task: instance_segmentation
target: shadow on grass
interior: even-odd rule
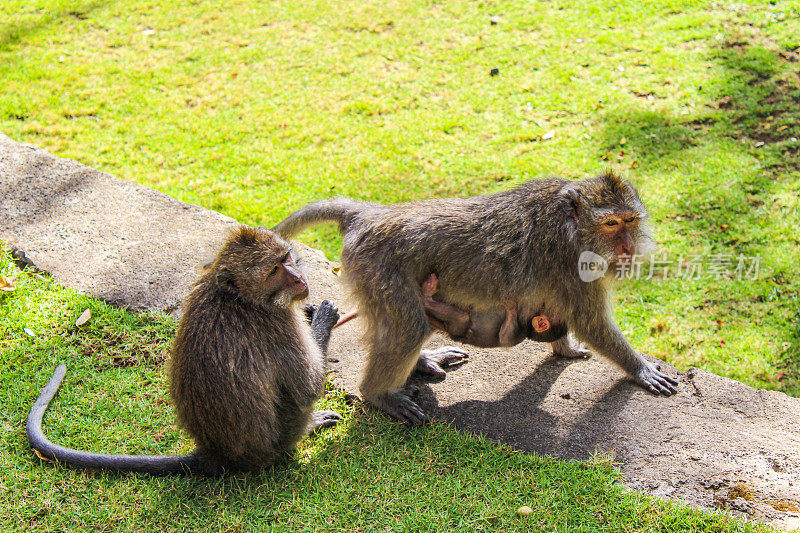
[[[699,146],[712,145],[715,150],[728,150],[732,156],[750,155],[761,160],[761,171],[730,172],[721,180],[692,184],[698,189],[684,192],[677,207],[686,225],[705,230],[721,221],[729,223],[728,216],[732,212],[741,217],[740,222],[744,229],[752,212],[763,204],[789,174],[800,169],[800,143],[795,140],[800,133],[800,88],[797,83],[798,52],[790,50],[775,51],[745,42],[728,42],[712,52],[711,59],[722,68],[722,76],[707,88],[710,98],[704,109],[684,117],[674,116],[667,112],[642,109],[623,109],[608,114],[602,135],[602,150],[612,153],[620,148],[620,140],[625,139],[624,149],[633,153],[642,167],[663,166],[681,166],[690,156],[689,151]],[[748,244],[725,241],[729,236],[709,232],[710,244],[737,247]],[[723,211],[724,220],[708,211]]]
[[[60,20],[71,18],[82,20],[86,19],[88,14],[103,5],[105,2],[90,2],[86,3],[76,2],[75,5],[49,11],[45,9],[36,10],[35,14],[22,22],[0,23],[0,52],[8,51],[13,46],[29,36],[33,35]]]

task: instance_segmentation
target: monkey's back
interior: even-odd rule
[[[514,189],[493,194],[460,199],[436,199],[385,206],[370,206],[354,217],[345,230],[342,261],[348,281],[357,287],[375,288],[375,293],[390,285],[387,276],[403,276],[419,285],[431,272],[437,274],[442,292],[439,297],[452,303],[480,306],[489,301],[495,302],[500,298],[518,298],[522,291],[533,290],[549,266],[539,259],[559,252],[559,239],[564,239],[559,228],[551,233],[542,230],[542,226],[549,225],[561,207],[557,200],[558,191],[569,181],[561,178],[530,181]]]
[[[170,389],[179,425],[196,441],[199,456],[216,459],[228,469],[249,469],[266,466],[294,447],[306,432],[313,403],[322,394],[324,375],[322,355],[312,340],[308,326],[295,308],[282,310],[286,314],[264,313],[264,309],[244,301],[236,296],[216,291],[212,279],[202,279],[189,298],[174,344],[170,366]]]

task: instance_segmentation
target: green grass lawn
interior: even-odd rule
[[[621,286],[616,313],[634,345],[684,369],[693,365],[761,387],[800,395],[800,249],[798,201],[800,188],[800,2],[594,1],[301,2],[31,1],[6,0],[0,6],[0,133],[250,223],[270,226],[309,200],[338,195],[383,202],[494,192],[542,175],[585,176],[614,167],[634,181],[650,210],[661,251],[672,268],[698,256],[728,260],[760,258],[757,280],[705,272],[696,279],[641,280]],[[87,529],[110,528],[109,515],[138,530],[140,521],[203,530],[245,529],[252,524],[363,529],[482,526],[487,530],[573,527],[658,530],[671,520],[696,529],[726,524],[618,491],[611,472],[514,454],[437,426],[412,433],[330,398],[349,413],[346,425],[304,447],[299,463],[275,473],[216,482],[92,476],[43,468],[29,455],[21,428],[26,409],[47,377],[41,371],[65,360],[70,371],[46,427],[66,442],[99,450],[167,451],[186,446],[171,425],[161,362],[175,325],[158,317],[133,317],[22,274],[19,288],[0,302],[0,372],[4,394],[2,508],[13,510],[6,524],[62,529],[72,520]],[[306,232],[301,239],[336,258],[341,243],[332,226]],[[70,326],[85,307],[95,308],[95,317],[84,330]],[[518,522],[512,511],[525,503],[536,511],[528,523]],[[37,330],[34,340],[20,332],[24,323]],[[569,511],[573,497],[591,502]],[[408,477],[396,470],[410,464]]]

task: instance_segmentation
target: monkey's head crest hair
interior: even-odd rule
[[[564,186],[561,191],[561,195],[565,202],[567,213],[577,221],[579,219],[585,222],[594,223],[610,214],[625,212],[634,213],[640,219],[646,218],[647,212],[639,197],[635,188],[627,181],[614,172],[610,170],[595,177],[584,180],[572,182]]]
[[[220,251],[212,267],[216,273],[218,285],[224,289],[232,289],[238,285],[234,281],[238,279],[243,282],[248,278],[253,276],[257,270],[269,267],[278,262],[290,249],[288,243],[269,230],[262,228],[255,228],[243,225],[234,229]]]

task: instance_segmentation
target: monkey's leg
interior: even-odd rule
[[[575,342],[571,335],[568,334],[550,343],[554,354],[559,357],[571,359],[584,358],[588,358],[591,356],[591,352],[582,345]]]
[[[457,307],[431,299],[427,299],[423,298],[423,303],[426,315],[443,325],[444,331],[453,337],[457,338],[466,334],[469,330],[471,322],[469,313],[464,311]]]
[[[466,334],[469,330],[471,322],[471,318],[469,313],[455,306],[437,301],[432,298],[436,291],[438,286],[438,277],[434,274],[430,274],[427,279],[423,282],[421,287],[423,308],[432,325],[438,329],[442,329],[450,335],[457,338]]]
[[[380,297],[365,299],[358,308],[364,311],[368,321],[367,338],[370,348],[369,358],[360,388],[364,399],[393,417],[409,425],[417,425],[429,421],[424,411],[401,390],[409,376],[416,366],[420,353],[420,348],[431,332],[421,301],[419,288],[408,279],[397,277],[386,279],[368,278],[363,284],[382,288],[379,290],[361,291],[366,296],[374,293]]]
[[[327,353],[327,349],[332,329],[339,319],[339,314],[337,308],[326,299],[313,312],[311,323],[312,335],[325,356]],[[308,313],[308,307],[305,312]]]
[[[628,372],[634,381],[652,393],[668,395],[676,393],[677,380],[661,372],[660,365],[649,362],[629,344],[620,330],[613,322],[606,318],[602,318],[598,321],[587,321],[585,317],[580,317],[575,324],[575,332],[578,337],[586,342],[602,355],[606,356]]]

